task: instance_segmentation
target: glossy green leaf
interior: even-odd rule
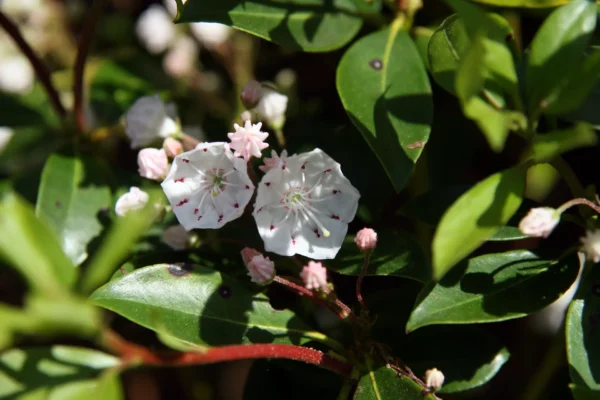
[[[581,393],[576,396],[576,400],[590,398],[589,392],[595,392],[595,399],[600,393],[600,331],[598,331],[598,318],[600,307],[600,269],[595,265],[588,265],[589,272],[585,274],[576,295],[569,308],[566,319],[566,335],[567,353],[572,381]]]
[[[57,155],[52,155],[46,163],[42,175],[36,207],[36,215],[49,221],[57,234],[63,250],[75,266],[81,263],[87,258],[87,244],[102,231],[102,226],[98,220],[97,215],[101,209],[106,209],[110,205],[111,195],[108,187],[91,184],[85,184],[86,173],[84,164],[79,158]]]
[[[428,52],[429,43],[434,31],[432,28],[419,26],[413,29],[413,37],[416,47],[427,70],[431,73],[431,69],[429,61]]]
[[[123,217],[117,218],[104,240],[101,246],[92,259],[83,276],[81,284],[82,288],[85,293],[90,293],[103,284],[108,281],[123,260],[131,251],[135,244],[150,227],[156,218],[162,202],[161,197],[163,195],[156,192],[150,192],[148,204],[142,209],[129,212]]]
[[[600,395],[600,390],[591,390],[584,387],[578,386],[573,384],[569,384],[574,400],[597,400]]]
[[[437,228],[432,245],[433,259],[433,278],[437,281],[443,277],[451,268],[497,232],[500,227],[504,226],[518,209],[521,203],[525,185],[525,168],[515,167],[492,175],[477,184],[464,194],[446,211]]]
[[[595,29],[598,11],[595,3],[585,0],[574,0],[554,11],[544,22],[536,34],[530,46],[526,75],[526,80],[528,91],[529,108],[534,111],[544,107],[547,99],[561,82],[563,78],[579,67],[580,61],[591,37]]]
[[[592,127],[587,124],[581,123],[569,129],[560,130],[541,135],[536,136],[532,144],[532,159],[538,163],[549,162],[555,157],[561,154],[577,148],[592,146],[596,144],[598,140],[597,135]]]
[[[471,38],[474,39],[477,35],[482,34],[496,41],[503,43],[513,32],[509,22],[505,18],[498,14],[484,9],[468,0],[445,0],[449,5],[453,7],[464,22]]]
[[[572,0],[472,0],[472,1],[492,6],[499,7],[522,8],[547,8],[556,7],[567,3]]]
[[[417,383],[405,376],[399,377],[395,371],[385,366],[382,366],[375,369],[368,371],[368,373],[362,376],[358,383],[353,399],[356,400],[432,400],[435,398],[430,395],[424,396],[422,387]]]
[[[357,8],[353,0],[298,0],[282,2],[277,2],[266,0],[251,0],[241,3],[236,0],[224,0],[217,2],[193,1],[185,3],[178,22],[218,22],[274,42],[288,48],[314,52],[330,51],[341,47],[350,41],[358,32],[362,25],[362,19],[357,13]]]
[[[423,282],[429,281],[430,275],[430,264],[424,251],[414,234],[404,231],[380,230],[378,234],[378,241],[377,246],[371,254],[367,276],[401,276]],[[348,236],[345,240],[339,253],[334,260],[327,264],[330,269],[345,275],[359,275],[364,261],[364,253],[361,253],[354,242],[354,236]]]
[[[153,330],[167,333],[172,336],[185,342],[210,346],[245,343],[301,343],[311,340],[327,341],[325,334],[311,330],[289,310],[278,311],[273,309],[264,295],[252,293],[230,277],[202,266],[184,267],[172,264],[160,264],[139,269],[105,285],[92,294],[91,299],[95,304],[114,311],[139,324]]]
[[[98,379],[94,379],[70,382],[55,388],[47,399],[50,400],[120,400],[124,398],[119,376],[116,372],[109,371],[102,374]]]
[[[363,135],[380,161],[396,190],[400,191],[407,182],[429,136],[431,126],[433,107],[429,82],[426,70],[415,46],[409,35],[395,22],[390,28],[376,32],[364,37],[354,44],[344,55],[338,67],[336,81],[338,92],[350,119]]]
[[[13,193],[6,193],[0,201],[0,256],[16,268],[26,279],[30,288],[48,296],[59,298],[65,296],[65,290],[75,282],[77,271],[61,249],[52,230],[36,218],[32,208],[23,200]]]
[[[577,256],[573,255],[559,261],[543,258],[526,250],[519,250],[476,257],[462,263],[437,284],[432,283],[424,287],[417,300],[407,325],[407,330],[411,331],[424,326],[435,324],[464,324],[494,322],[523,317],[547,306],[563,295],[577,277],[579,266]]]
[[[81,398],[72,396],[74,385],[86,382],[102,373],[105,369],[118,367],[120,363],[119,358],[91,349],[57,345],[52,347],[21,349],[13,349],[0,353],[0,398],[10,398],[45,399],[57,400]],[[95,388],[102,389],[106,383],[98,383]],[[107,400],[116,400],[120,397],[103,397]],[[88,399],[99,399],[102,397],[84,397]],[[88,395],[93,395],[94,391],[88,390]]]

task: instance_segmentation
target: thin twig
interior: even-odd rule
[[[233,345],[209,348],[205,350],[179,353],[158,353],[126,340],[112,330],[108,330],[103,336],[102,341],[107,348],[120,355],[125,366],[140,363],[144,365],[167,366],[199,365],[247,359],[255,359],[274,358],[301,361],[326,369],[346,377],[350,373],[352,365],[314,349],[299,346],[282,344],[267,344]]]
[[[105,4],[105,0],[95,0],[85,23],[81,37],[77,47],[78,49],[74,67],[74,79],[73,83],[74,99],[74,115],[77,126],[80,132],[86,132],[87,130],[84,106],[83,80],[86,60],[88,55],[95,28],[100,18]]]
[[[593,202],[588,200],[584,198],[577,198],[569,201],[560,206],[557,210],[560,214],[561,213],[565,211],[569,208],[576,205],[585,205],[593,209],[596,213],[600,214],[600,206],[599,206]]]
[[[0,25],[15,42],[22,53],[26,56],[33,68],[40,82],[44,88],[55,110],[62,119],[66,116],[66,111],[60,100],[59,94],[52,83],[50,74],[47,68],[22,36],[17,25],[12,22],[1,10],[0,13]]]

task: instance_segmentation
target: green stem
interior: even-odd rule
[[[562,157],[558,156],[550,164],[557,170],[568,186],[571,192],[574,197],[585,197],[585,190],[583,186],[579,180],[577,176],[570,166]]]
[[[565,360],[565,348],[564,343],[565,337],[563,328],[554,338],[549,351],[530,381],[530,383],[525,389],[522,399],[525,400],[535,400],[542,399],[549,386],[549,383],[557,371],[563,364]]]

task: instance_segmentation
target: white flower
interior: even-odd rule
[[[126,113],[125,120],[125,130],[127,135],[131,141],[131,148],[137,148],[144,147],[149,145],[158,138],[165,138],[170,135],[179,133],[180,129],[175,121],[167,115],[167,110],[164,104],[158,95],[141,97],[137,100]]]
[[[212,49],[225,42],[230,36],[232,29],[228,26],[219,23],[203,22],[196,23],[191,23],[190,25],[192,33],[205,47]]]
[[[129,192],[122,195],[117,201],[115,207],[115,211],[117,215],[121,217],[130,211],[144,208],[147,203],[149,199],[149,195],[145,192],[141,190],[137,187],[131,187]]]
[[[311,290],[314,289],[327,289],[327,271],[325,267],[319,262],[309,261],[308,265],[304,266],[300,274],[306,288]]]
[[[285,115],[288,101],[288,97],[269,88],[263,87],[262,96],[256,107],[256,110],[262,120],[274,128],[278,129],[282,127],[285,121]]]
[[[258,167],[261,171],[266,172],[273,168],[280,168],[284,166],[286,161],[287,155],[286,149],[281,152],[281,156],[279,156],[275,150],[271,150],[271,158],[265,157],[264,156],[263,161],[264,165]]]
[[[595,263],[600,262],[600,230],[596,230],[594,231],[587,231],[585,236],[580,239],[583,245],[583,250],[586,254],[587,258]]]
[[[250,120],[246,120],[244,126],[242,127],[237,124],[234,124],[235,132],[228,133],[228,136],[231,141],[230,146],[235,152],[234,156],[243,158],[246,162],[253,156],[259,158],[262,156],[261,151],[269,146],[267,143],[264,143],[269,134],[261,131],[262,123],[252,124]]]
[[[3,153],[2,152],[11,140],[14,134],[14,132],[12,128],[6,127],[0,127],[0,153]]]
[[[157,54],[166,50],[175,38],[175,30],[174,25],[170,16],[166,9],[162,6],[157,4],[153,4],[142,13],[136,23],[135,29],[139,40],[150,53]]]
[[[282,167],[269,170],[263,177],[259,185],[253,214],[265,246],[265,250],[287,256],[298,254],[315,259],[327,259],[334,258],[341,246],[348,228],[347,224],[354,218],[358,205],[359,193],[342,174],[340,165],[318,148],[310,152],[288,157]]]
[[[191,38],[187,36],[179,37],[163,59],[163,67],[167,73],[176,78],[187,76],[193,71],[199,54],[196,42]]]
[[[434,392],[440,389],[443,384],[445,379],[444,375],[439,369],[433,368],[434,369],[427,370],[425,374],[425,383],[429,391],[434,391]]]
[[[27,58],[19,54],[15,54],[0,58],[0,91],[9,92],[7,93],[23,94],[29,92],[33,85],[34,81],[34,71]]]
[[[168,199],[179,222],[188,230],[197,228],[210,229],[216,229],[241,216],[253,193],[254,187],[248,176],[245,162],[241,159],[234,157],[227,144],[220,142],[213,143],[202,143],[193,150],[178,155],[174,160],[168,175],[161,185]]]
[[[524,234],[533,237],[540,237],[545,238],[549,236],[560,220],[560,213],[555,209],[548,207],[532,208],[527,215],[520,221],[519,226],[520,231]]]
[[[139,151],[137,160],[139,169],[138,170],[140,176],[148,179],[160,181],[164,179],[167,174],[169,167],[166,151],[162,149],[147,148]]]

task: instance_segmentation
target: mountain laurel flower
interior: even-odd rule
[[[144,208],[147,203],[149,199],[149,195],[145,192],[141,190],[137,187],[131,187],[129,191],[121,196],[117,201],[115,207],[115,212],[118,216],[122,217],[130,211]]]
[[[162,147],[168,157],[173,158],[182,153],[183,151],[183,147],[182,143],[178,140],[170,137],[168,137],[163,141],[163,145]]]
[[[141,14],[136,23],[135,29],[137,37],[141,43],[150,53],[155,54],[161,53],[167,49],[173,41],[175,37],[175,27],[167,10],[162,5],[154,4],[149,7]]]
[[[258,284],[265,285],[271,282],[275,276],[274,262],[267,257],[265,257],[259,252],[251,248],[247,247],[242,250],[241,254],[244,264],[248,270],[248,274],[251,278],[251,281]]]
[[[533,237],[538,237],[547,238],[552,232],[560,220],[560,213],[555,209],[548,207],[532,208],[527,215],[520,221],[519,226],[520,231],[524,234]]]
[[[366,227],[357,232],[354,240],[356,244],[361,251],[369,251],[375,248],[377,243],[377,233],[372,229]]]
[[[327,288],[327,271],[325,267],[319,262],[309,261],[308,265],[304,266],[300,274],[306,288],[310,290],[325,289]]]
[[[190,26],[192,33],[200,43],[209,49],[213,49],[219,46],[227,40],[232,32],[232,28],[224,24],[209,22],[199,22],[197,23],[191,23]]]
[[[600,230],[593,231],[587,231],[586,236],[581,238],[582,245],[582,249],[586,254],[588,260],[592,260],[595,264],[596,263],[600,262]]]
[[[427,389],[434,392],[440,389],[443,384],[445,379],[444,374],[439,370],[435,368],[425,371],[425,382]]]
[[[227,143],[217,142],[200,144],[193,150],[179,154],[174,160],[168,175],[161,185],[179,222],[188,231],[195,228],[208,229],[218,229],[228,222],[240,217],[253,194],[254,186],[248,176],[246,162],[239,158],[234,157]]]
[[[147,146],[159,138],[164,138],[179,133],[180,129],[177,123],[167,115],[167,109],[165,105],[158,95],[141,97],[137,100],[126,113],[125,118],[125,130],[127,135],[131,141],[131,148],[139,148]]]
[[[175,41],[163,59],[163,67],[166,72],[173,77],[178,78],[189,76],[193,71],[197,61],[199,53],[198,45],[190,36],[182,36]]]
[[[158,181],[162,181],[167,174],[169,167],[167,155],[164,149],[147,148],[140,151],[137,158],[139,175],[145,178]]]
[[[228,133],[228,136],[231,141],[230,146],[235,152],[234,155],[237,157],[242,157],[246,162],[253,156],[259,158],[262,156],[261,151],[269,146],[265,141],[269,134],[261,131],[262,123],[252,124],[250,120],[246,120],[243,127],[237,124],[234,124],[235,132]]]
[[[281,168],[285,163],[287,157],[287,153],[286,149],[281,152],[281,156],[279,156],[275,150],[271,150],[271,158],[264,157],[263,159],[264,165],[258,167],[260,170],[266,173],[273,168]]]
[[[357,210],[360,194],[342,174],[340,164],[336,162],[320,149],[316,149],[310,152],[287,157],[280,167],[271,169],[264,175],[259,185],[253,214],[258,227],[259,233],[265,244],[265,250],[286,256],[298,254],[315,259],[329,259],[334,258],[341,246],[348,229],[348,223],[353,220]]]
[[[285,120],[285,115],[288,101],[288,97],[272,89],[264,87],[261,99],[256,107],[256,110],[262,120],[266,122],[270,126],[276,129],[279,129],[283,127]]]

